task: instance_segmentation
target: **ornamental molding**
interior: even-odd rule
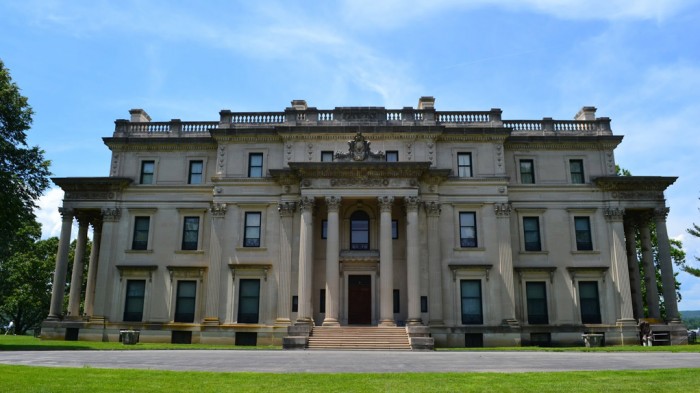
[[[494,206],[494,211],[496,216],[498,217],[505,218],[509,217],[512,210],[512,205],[509,203],[495,203]]]
[[[225,203],[211,203],[209,209],[213,217],[221,218],[225,216],[227,209],[227,204]]]
[[[439,216],[441,212],[441,206],[439,202],[433,201],[425,201],[424,204],[425,209],[428,216],[433,217],[439,217]]]
[[[335,152],[335,160],[342,162],[351,161],[357,162],[366,161],[385,161],[385,155],[383,151],[372,152],[370,146],[371,143],[358,131],[354,138],[347,142],[349,147],[348,152],[345,153],[341,152]]]
[[[399,178],[412,178],[419,179],[430,170],[430,162],[386,162],[382,161],[338,162],[292,162],[288,163],[291,171],[297,178],[302,179],[324,178],[329,179],[376,179]],[[281,179],[292,176],[291,174],[282,172],[284,170],[270,170],[271,176]]]
[[[329,212],[338,212],[340,206],[342,201],[342,198],[337,196],[329,196],[325,198],[326,205]]]
[[[372,179],[368,178],[340,178],[338,179],[330,179],[330,186],[335,187],[346,187],[350,186],[371,187],[388,187],[390,184],[390,180],[386,178],[381,179],[381,178]],[[412,184],[412,186],[417,186],[417,181],[416,184]]]
[[[119,221],[119,220],[121,216],[121,209],[119,208],[104,208],[101,210],[102,216],[102,220],[105,222],[114,222]]]
[[[420,197],[416,196],[407,196],[409,197],[404,197],[404,203],[407,210],[408,211],[417,211],[418,208],[421,202],[421,201]]]
[[[653,211],[653,216],[655,220],[660,220],[664,221],[666,220],[670,210],[668,207],[658,207],[660,208],[655,208]]]
[[[646,192],[662,192],[676,181],[677,177],[638,176],[606,176],[593,179],[594,184],[603,191],[618,192],[633,192],[637,193]]]
[[[280,216],[283,217],[292,217],[294,214],[296,210],[297,206],[296,202],[290,201],[286,201],[278,204],[278,211]]]
[[[619,221],[623,220],[625,214],[625,210],[624,208],[614,207],[606,207],[603,212],[605,217],[608,221]]]
[[[393,206],[394,198],[393,196],[379,196],[378,198],[378,202],[380,206],[380,211],[383,212],[391,212]]]
[[[302,196],[299,202],[299,209],[301,213],[309,212],[313,212],[313,209],[315,205],[315,201],[313,197],[306,196]]]
[[[622,142],[622,136],[584,136],[578,135],[574,136],[566,135],[554,135],[552,136],[511,136],[505,142],[505,149],[512,151],[551,150],[613,150]]]

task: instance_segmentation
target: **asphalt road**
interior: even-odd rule
[[[0,352],[0,364],[65,367],[124,368],[159,370],[180,370],[226,372],[320,373],[417,372],[529,372],[593,370],[623,370],[677,368],[700,368],[700,353],[666,353],[662,352],[644,353],[551,352],[467,352],[463,351],[447,352],[327,351],[210,350],[188,350],[132,351],[12,351]]]

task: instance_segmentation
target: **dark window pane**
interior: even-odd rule
[[[185,217],[184,220],[183,229],[182,250],[197,250],[198,246],[199,219],[199,217]]]
[[[327,220],[322,220],[321,223],[321,238],[323,239],[327,239]]]
[[[571,180],[573,184],[584,184],[585,181],[584,176],[583,160],[570,160],[570,166]]]
[[[263,173],[262,169],[263,165],[263,153],[250,153],[249,160],[248,177],[263,177]]]
[[[239,298],[238,321],[240,323],[258,323],[259,319],[259,303],[260,281],[259,279],[241,279],[239,282]]]
[[[462,324],[482,324],[483,322],[482,304],[481,293],[481,280],[460,280],[461,288],[461,304]]]
[[[458,153],[458,177],[472,177],[472,168],[471,153]]]
[[[575,225],[575,234],[576,240],[577,250],[584,251],[588,251],[593,250],[591,231],[590,225],[590,221],[589,217],[574,217]]]
[[[475,212],[460,212],[460,247],[477,247],[477,234],[475,218]]]
[[[191,161],[189,167],[188,184],[202,184],[203,166],[203,161]]]
[[[331,151],[322,151],[321,154],[321,161],[324,162],[332,162],[334,158],[334,153]]]
[[[144,216],[139,216],[134,218],[134,231],[132,245],[132,250],[147,250],[148,244],[149,231],[150,221],[150,217]]]
[[[142,321],[143,316],[145,289],[145,280],[127,280],[125,303],[123,321],[138,322]]]
[[[392,239],[398,239],[399,235],[398,220],[392,220]]]
[[[179,281],[177,289],[176,309],[174,322],[193,322],[196,304],[196,281]]]
[[[398,151],[387,151],[386,154],[386,161],[389,162],[397,162],[399,161],[398,156]]]
[[[600,324],[601,320],[600,307],[598,289],[598,283],[595,281],[581,281],[579,284],[579,293],[582,323],[589,324]]]
[[[369,216],[363,211],[356,211],[351,215],[350,222],[351,231],[350,232],[350,237],[351,249],[356,250],[369,250]]]
[[[527,301],[528,323],[531,324],[548,324],[548,315],[546,295],[546,287],[545,282],[526,282],[526,289]]]
[[[535,184],[534,168],[534,164],[533,160],[520,160],[520,166],[521,184]]]
[[[155,167],[155,161],[142,161],[141,166],[140,180],[140,184],[153,184],[153,178]]]
[[[261,213],[257,212],[247,212],[245,217],[244,240],[244,247],[260,247],[261,227]]]
[[[526,251],[541,251],[541,246],[539,226],[539,217],[523,217],[524,242]]]

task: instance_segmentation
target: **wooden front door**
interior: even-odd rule
[[[371,324],[372,309],[371,276],[369,275],[349,275],[348,280],[348,324]]]

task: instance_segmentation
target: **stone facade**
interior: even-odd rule
[[[289,330],[309,332],[303,326],[382,325],[424,326],[438,347],[544,345],[583,345],[582,334],[604,334],[606,344],[637,343],[639,318],[651,318],[658,330],[679,331],[677,304],[666,301],[668,321],[660,321],[659,296],[675,299],[665,220],[664,190],[676,180],[671,177],[616,177],[614,151],[623,138],[612,133],[609,118],[595,118],[595,108],[585,106],[573,120],[503,120],[499,109],[475,112],[437,112],[432,97],[422,97],[417,108],[343,107],[321,111],[297,99],[283,112],[220,112],[219,122],[153,122],[143,109],[131,109],[131,120],[117,120],[114,135],[103,139],[112,153],[109,178],[53,178],[65,192],[62,227],[51,310],[41,332],[46,337],[116,341],[121,329],[140,329],[140,341],[280,344]],[[641,231],[646,249],[650,222],[657,227],[664,294],[649,293],[645,302],[641,297],[641,278],[633,243],[635,230]],[[90,224],[95,231],[85,296],[73,288],[67,311],[62,306],[65,277],[71,272],[73,283],[81,280],[81,269],[66,272],[72,219],[79,222],[77,261],[84,248]],[[644,253],[643,262],[653,267],[651,252]],[[644,316],[643,301],[650,305]]]

